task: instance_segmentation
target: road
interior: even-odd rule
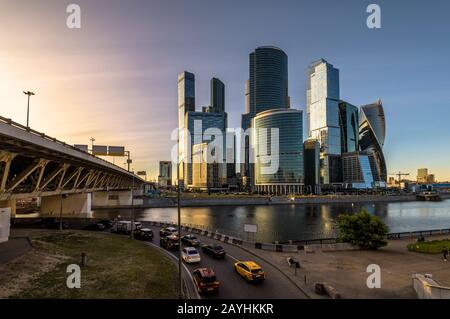
[[[269,264],[236,246],[224,243],[210,238],[195,234],[200,241],[205,244],[214,243],[219,243],[226,251],[228,256],[223,260],[216,260],[204,254],[199,250],[201,257],[201,262],[196,264],[187,264],[183,263],[184,272],[183,277],[186,281],[191,296],[198,296],[190,275],[186,272],[192,273],[196,268],[205,267],[212,268],[221,284],[219,293],[215,295],[211,295],[201,296],[201,298],[208,299],[303,299],[307,298],[299,289],[278,270]],[[266,281],[255,284],[247,282],[234,271],[234,262],[239,261],[247,261],[251,260],[257,262],[264,270],[266,274]],[[159,227],[145,225],[143,221],[144,226],[152,229],[154,233],[153,245],[159,246]],[[178,252],[169,252],[173,257],[178,258]],[[182,231],[182,235],[189,233]]]

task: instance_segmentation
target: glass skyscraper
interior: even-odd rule
[[[178,146],[179,167],[178,169],[180,182],[181,186],[184,186],[185,156],[188,148],[185,131],[185,116],[188,111],[195,111],[195,78],[194,74],[184,71],[178,75],[178,125],[179,131],[178,135],[179,139]]]
[[[303,130],[303,111],[294,109],[272,109],[257,114],[253,120],[253,126],[255,129],[255,133],[253,137],[255,150],[255,178],[254,182],[256,191],[277,194],[285,194],[302,193],[304,184]],[[278,140],[275,133],[272,129],[278,132]],[[269,167],[272,168],[268,174],[267,171]],[[266,161],[270,158],[271,162]]]
[[[339,104],[339,118],[341,130],[341,152],[344,153],[350,152],[354,152],[358,150],[359,128],[359,108],[345,101],[341,101]]]
[[[289,108],[288,86],[288,56],[280,49],[273,46],[263,46],[257,48],[249,54],[249,78],[246,84],[245,94],[246,102],[245,112],[242,116],[242,121],[241,126],[244,131],[251,127],[253,118],[259,113],[267,110],[276,109],[285,109]],[[250,162],[250,141],[246,139],[243,146],[244,162],[241,166],[241,174],[245,176],[250,185],[254,183],[252,174],[254,170],[253,166]]]
[[[213,112],[218,113],[224,113],[225,109],[225,86],[223,82],[216,78],[212,78],[210,84],[211,82],[211,105]]]
[[[384,144],[386,132],[386,125],[383,107],[381,100],[378,100],[377,102],[367,105],[361,107],[359,122],[359,142],[360,150],[364,151],[370,155],[372,169],[375,186],[380,187],[385,187],[387,179],[387,171],[386,164],[382,148]]]
[[[308,137],[316,139],[320,142],[321,150],[320,162],[321,182],[322,185],[328,185],[342,182],[341,159],[341,131],[339,119],[339,104],[340,100],[339,91],[339,70],[335,68],[324,59],[321,59],[310,65],[307,94],[307,109]]]

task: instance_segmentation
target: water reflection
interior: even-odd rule
[[[309,205],[237,206],[182,208],[182,222],[187,223],[206,226],[212,229],[216,229],[244,237],[243,228],[245,223],[258,224],[258,231],[254,239],[264,241],[280,241],[330,237],[335,236],[337,219],[342,214],[359,212],[363,208],[367,209],[370,213],[378,216],[388,224],[391,232],[396,232],[446,228],[450,228],[450,200],[439,202],[415,202],[393,203],[361,203]],[[151,209],[134,210],[137,220],[152,220],[177,222],[177,208],[153,208]],[[93,216],[99,218],[113,218],[120,214],[123,219],[129,218],[130,210],[114,210],[108,211],[102,210],[93,212]]]

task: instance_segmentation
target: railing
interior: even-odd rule
[[[433,230],[417,231],[408,232],[404,232],[392,233],[388,234],[387,238],[390,239],[394,240],[395,239],[410,238],[422,236],[428,236],[446,234],[450,234],[450,229],[437,229]]]
[[[0,122],[4,123],[27,132],[35,136],[37,136],[49,141],[53,142],[69,149],[77,151],[81,153],[86,154],[98,160],[100,160],[106,163],[108,163],[108,165],[114,165],[119,169],[125,172],[129,173],[129,172],[122,168],[105,160],[90,153],[84,151],[71,145],[57,139],[49,136],[44,133],[35,130],[25,126],[10,119],[0,116]]]

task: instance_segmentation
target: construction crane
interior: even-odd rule
[[[392,173],[388,175],[391,175],[398,176],[398,179],[399,189],[401,189],[401,182],[402,176],[408,176],[411,174],[409,173],[403,173],[399,171],[398,173]]]

